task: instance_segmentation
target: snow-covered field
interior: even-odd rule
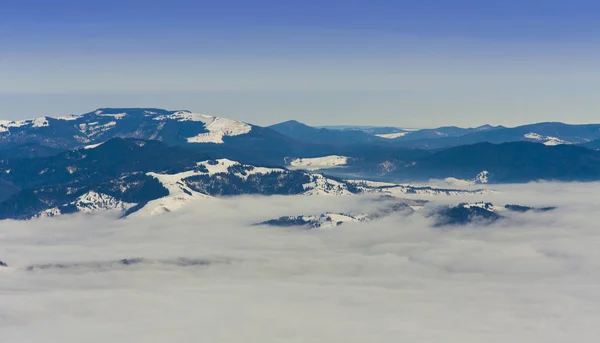
[[[331,155],[332,156],[327,156],[312,158],[300,158],[294,159],[289,162],[289,169],[300,169],[312,171],[322,169],[326,169],[340,167],[345,166],[348,162],[348,157],[343,156]]]
[[[595,342],[600,334],[600,257],[596,184],[535,184],[510,186],[484,200],[560,206],[558,211],[524,217],[518,224],[434,230],[423,217],[391,217],[370,223],[348,224],[326,230],[299,230],[253,226],[249,224],[295,211],[303,212],[364,210],[360,197],[303,197],[237,198],[213,202],[197,202],[180,212],[157,217],[119,220],[81,216],[19,222],[0,221],[0,259],[9,266],[0,268],[0,342],[192,342],[456,342]]]

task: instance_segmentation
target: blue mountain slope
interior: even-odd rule
[[[296,139],[314,139],[336,141],[340,144],[344,142],[351,144],[358,141],[375,143],[381,146],[388,144],[408,148],[428,149],[432,150],[482,142],[501,143],[520,141],[525,141],[541,143],[549,145],[566,144],[583,144],[600,139],[600,124],[591,124],[573,125],[555,122],[548,122],[538,123],[509,128],[501,126],[485,125],[473,128],[463,128],[452,126],[407,131],[388,127],[336,127],[337,129],[322,129],[312,128],[296,122],[287,122],[272,126],[279,128],[280,132]],[[369,140],[365,138],[358,139],[360,132],[366,133],[379,138],[383,138],[380,134],[395,133],[402,134],[389,136],[382,140]]]
[[[581,146],[594,150],[600,150],[600,139],[598,139],[587,143],[581,144]]]
[[[562,123],[548,122],[550,123],[539,123],[521,126],[513,128],[504,128],[472,132],[462,135],[454,137],[442,137],[413,140],[402,138],[393,140],[395,144],[405,147],[431,149],[441,149],[456,146],[486,142],[499,144],[508,142],[525,141],[541,143],[549,145],[566,144],[579,144],[588,142],[593,140],[600,139],[600,124],[571,125]]]
[[[384,139],[362,131],[360,130],[337,130],[322,128],[317,128],[306,125],[293,120],[269,126],[267,127],[300,142],[333,145],[346,145],[370,143],[385,143]]]
[[[460,178],[472,178],[480,172],[485,170],[489,172],[491,182],[503,183],[510,182],[525,182],[537,180],[586,181],[593,181],[600,180],[600,152],[572,145],[546,146],[542,144],[526,142],[512,142],[500,144],[481,143],[450,148],[425,157],[397,171],[397,175],[412,178],[445,178],[450,176]]]

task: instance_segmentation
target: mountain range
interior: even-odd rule
[[[394,215],[400,218],[420,214],[427,218],[431,218],[435,227],[466,225],[473,223],[484,225],[490,224],[517,214],[528,212],[541,213],[555,210],[555,207],[536,208],[522,205],[508,204],[504,206],[497,206],[488,202],[465,202],[455,205],[435,206],[424,200],[394,199],[377,199],[382,205],[377,209],[371,212],[354,214],[329,212],[318,215],[307,215],[285,216],[274,219],[270,219],[256,224],[260,225],[284,227],[295,227],[307,229],[326,229],[336,227],[348,223],[364,223]]]
[[[194,199],[248,194],[261,195],[325,195],[378,194],[454,194],[480,192],[403,185],[348,181],[315,173],[276,167],[254,166],[175,146],[170,146],[158,141],[150,141],[128,138],[114,138],[99,145],[63,152],[53,156],[33,158],[9,158],[0,160],[0,219],[24,219],[78,212],[89,212],[97,209],[115,210],[126,217],[140,210],[148,214],[158,214],[175,210]]]
[[[444,127],[436,129],[412,130],[370,127],[316,128],[293,121],[262,127],[235,120],[182,111],[147,108],[102,108],[88,113],[55,118],[46,117],[17,121],[0,121],[0,218],[22,219],[112,208],[126,217],[136,213],[161,213],[171,211],[196,198],[248,194],[272,195],[313,194],[460,194],[461,190],[404,185],[397,183],[451,178],[469,183],[529,182],[533,180],[600,181],[600,153],[595,147],[600,139],[600,125],[570,125],[559,123],[541,123],[512,128],[487,125],[475,128]]]

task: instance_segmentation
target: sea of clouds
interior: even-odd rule
[[[181,211],[150,218],[141,217],[117,220],[109,216],[71,216],[22,222],[0,221],[0,259],[10,267],[0,269],[0,342],[363,342],[596,342],[600,334],[600,184],[535,183],[492,187],[500,192],[489,195],[435,198],[447,202],[486,200],[502,205],[509,203],[538,206],[560,206],[555,212],[518,214],[489,226],[433,228],[431,217],[396,215],[368,223],[348,224],[329,229],[307,230],[259,226],[251,224],[284,215],[317,214],[326,211],[363,211],[374,205],[364,197],[247,197],[194,202]]]

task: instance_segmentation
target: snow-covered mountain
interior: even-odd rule
[[[90,213],[109,211],[113,211],[119,213],[123,213],[137,204],[127,203],[119,200],[109,195],[95,192],[96,191],[90,191],[80,196],[75,200],[59,206],[44,210],[33,216],[34,217],[54,217],[60,215],[74,213]]]
[[[368,194],[398,196],[413,194],[440,196],[441,195],[451,196],[471,194],[484,194],[490,192],[485,190],[462,190],[375,183],[367,181],[347,181],[318,174],[276,168],[256,167],[225,159],[198,162],[196,168],[175,174],[148,173],[147,175],[154,177],[169,191],[169,195],[149,202],[135,215],[148,214],[152,215],[175,211],[195,199],[246,194],[271,195],[338,196],[345,196],[359,194]],[[268,180],[277,179],[277,185],[267,184]]]
[[[158,142],[133,139],[112,139],[102,144],[42,158],[0,160],[0,178],[4,183],[4,199],[0,199],[0,219],[22,219],[54,216],[68,213],[109,211],[121,216],[138,215],[152,215],[175,211],[192,201],[216,197],[246,195],[264,195],[344,196],[359,194],[369,194],[399,196],[409,194],[432,195],[456,195],[471,194],[485,191],[466,191],[454,189],[440,189],[422,186],[374,183],[367,181],[350,181],[301,170],[289,170],[282,167],[262,167],[223,158],[211,158],[211,156]]]
[[[257,225],[262,225],[286,227],[303,227],[312,229],[321,228],[331,228],[347,223],[353,223],[365,221],[369,219],[367,216],[345,214],[343,213],[335,213],[330,212],[318,215],[309,215],[287,216],[269,220],[260,223]]]
[[[275,219],[266,220],[256,225],[263,225],[285,227],[301,227],[309,229],[326,228],[331,228],[339,226],[346,223],[355,223],[366,222],[383,218],[395,213],[401,213],[405,215],[413,214],[413,212],[422,210],[428,201],[422,200],[402,199],[381,197],[381,198],[373,200],[381,203],[379,208],[370,212],[358,213],[340,213],[328,212],[318,215],[307,215],[285,216]]]
[[[488,202],[475,202],[469,203],[465,202],[457,205],[452,205],[435,209],[427,215],[435,218],[435,226],[441,226],[464,225],[476,222],[484,225],[493,223],[504,218],[512,212],[518,213],[529,212],[534,212],[541,213],[554,210],[556,207],[544,207],[538,208],[520,205],[508,204],[504,206],[497,206]]]
[[[546,122],[524,125],[510,128],[501,126],[483,125],[478,127],[466,128],[452,126],[424,129],[411,130],[392,127],[351,126],[311,127],[294,121],[291,121],[270,126],[275,130],[297,140],[307,142],[315,141],[320,143],[339,144],[343,140],[348,145],[368,142],[384,146],[389,145],[408,148],[431,149],[439,149],[483,142],[488,142],[497,144],[520,141],[539,142],[547,145],[570,144],[583,144],[600,138],[600,124],[590,124],[574,125],[555,122]]]
[[[43,143],[50,146],[66,148],[75,148],[103,142],[115,137],[129,137],[143,139],[155,139],[171,143],[206,143],[223,144],[226,138],[249,134],[252,130],[253,126],[239,121],[184,111],[170,111],[158,109],[128,108],[118,109],[105,108],[81,115],[74,115],[54,118],[50,117],[42,117],[34,119],[17,121],[0,121],[0,143],[4,144]]]
[[[416,135],[418,131],[392,129],[363,131],[315,129],[296,122],[287,122],[270,129],[235,120],[182,111],[145,108],[102,109],[84,114],[53,118],[43,117],[29,120],[0,122],[0,219],[22,219],[71,213],[108,211],[117,215],[151,215],[174,211],[197,199],[253,194],[266,196],[271,195],[337,196],[363,194],[403,197],[461,196],[467,194],[487,194],[488,190],[475,190],[474,184],[509,182],[525,182],[542,179],[577,181],[600,180],[600,153],[575,144],[597,135],[598,126],[574,126],[557,123],[545,123],[514,129],[485,127],[473,129],[468,135],[454,126],[419,133],[425,135],[440,135],[505,140],[518,136],[520,140],[536,140],[543,143],[563,141],[575,143],[552,146],[521,141],[501,144],[482,143],[434,151],[408,148],[395,144],[405,138],[377,137],[386,134]],[[451,177],[455,181],[452,187],[442,188],[413,184],[431,179],[441,180]],[[387,183],[372,183],[371,179],[392,181]],[[469,186],[467,191],[457,186]]]
[[[395,214],[400,214],[404,216],[419,214],[425,217],[433,218],[433,226],[439,226],[464,225],[474,223],[485,225],[507,217],[512,212],[518,213],[529,212],[541,213],[553,210],[554,207],[537,208],[519,205],[496,206],[488,202],[475,202],[469,203],[465,202],[454,205],[441,206],[422,200],[397,199],[384,201],[380,208],[371,212],[361,213],[356,214],[327,212],[319,215],[305,215],[285,216],[275,219],[271,219],[255,224],[262,225],[284,227],[299,227],[307,229],[324,229],[336,227],[348,223],[361,223],[380,219]]]

